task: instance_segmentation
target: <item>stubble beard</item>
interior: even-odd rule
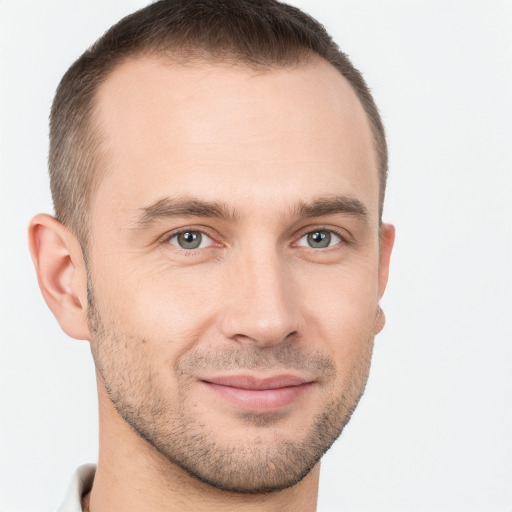
[[[193,412],[193,397],[189,393],[193,372],[201,368],[216,369],[309,369],[321,372],[327,383],[336,383],[336,369],[334,363],[324,355],[307,353],[297,350],[297,345],[283,344],[270,353],[257,348],[210,353],[189,354],[178,361],[174,369],[177,376],[178,399],[172,404],[168,399],[169,393],[159,382],[142,349],[135,358],[133,347],[141,347],[142,340],[120,332],[114,322],[105,322],[96,306],[90,281],[88,291],[88,319],[92,340],[91,346],[95,364],[115,409],[131,428],[169,461],[200,481],[223,491],[238,493],[267,493],[281,490],[299,483],[311,470],[341,434],[363,394],[368,376],[374,338],[361,340],[360,355],[344,380],[344,385],[306,428],[301,440],[291,440],[276,436],[269,442],[268,429],[281,420],[280,413],[248,413],[240,415],[251,431],[260,430],[262,434],[246,439],[244,444],[221,442],[215,432]]]

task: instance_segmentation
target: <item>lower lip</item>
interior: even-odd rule
[[[258,390],[233,387],[202,381],[210,390],[237,407],[244,410],[256,412],[267,412],[279,410],[291,404],[299,399],[314,383],[305,383],[300,385],[271,389]]]

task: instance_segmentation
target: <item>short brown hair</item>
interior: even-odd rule
[[[151,55],[166,56],[173,60],[182,61],[201,59],[214,62],[227,61],[251,67],[282,67],[299,64],[316,54],[330,63],[348,80],[359,99],[369,119],[379,164],[380,188],[380,216],[382,212],[387,174],[387,147],[385,133],[377,107],[361,74],[334,42],[321,24],[297,8],[274,0],[160,0],[124,18],[113,26],[70,67],[59,84],[51,110],[49,163],[50,183],[56,217],[71,229],[85,248],[88,238],[88,217],[94,193],[105,170],[105,163],[102,159],[101,138],[93,123],[95,96],[99,86],[120,62],[137,55]]]

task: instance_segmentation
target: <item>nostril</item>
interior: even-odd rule
[[[299,336],[298,330],[294,330],[286,334],[282,335],[283,331],[278,329],[272,330],[262,330],[258,332],[254,331],[252,336],[240,333],[234,335],[231,338],[242,344],[250,344],[257,345],[261,347],[268,346],[273,346],[287,342],[296,342]]]

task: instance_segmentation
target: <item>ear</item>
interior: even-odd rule
[[[81,247],[75,236],[58,219],[46,214],[39,214],[30,221],[28,233],[30,251],[37,275],[39,286],[46,302],[53,313],[62,329],[70,336],[77,339],[91,340],[87,322],[87,285],[86,270]]]
[[[385,291],[388,282],[390,258],[395,239],[395,229],[393,225],[382,223],[380,230],[380,248],[379,259],[378,282],[378,298],[381,299]],[[379,305],[376,316],[375,334],[378,334],[383,328],[385,324],[385,315]]]

